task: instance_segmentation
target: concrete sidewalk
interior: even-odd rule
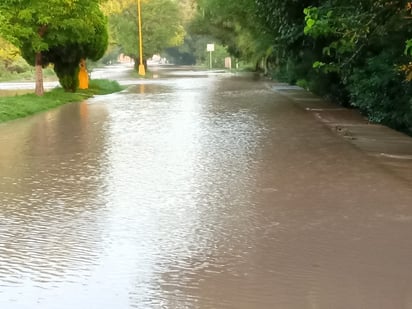
[[[382,125],[371,123],[356,110],[352,110],[326,101],[297,86],[289,86],[285,84],[270,85],[272,90],[286,97],[296,105],[301,107],[311,114],[333,132],[371,156],[371,160],[376,160],[377,162],[401,177],[412,185],[412,137]]]

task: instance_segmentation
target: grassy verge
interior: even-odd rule
[[[85,90],[80,90],[75,93],[66,92],[61,88],[56,88],[50,91],[46,92],[44,96],[40,97],[33,94],[18,95],[11,97],[0,97],[0,123],[11,120],[24,117],[43,111],[48,110],[67,103],[74,102],[79,102],[91,97],[94,95],[99,95],[108,94],[120,91],[123,89],[116,81],[104,80],[91,80],[89,89]]]

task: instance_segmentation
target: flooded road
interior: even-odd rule
[[[343,309],[412,308],[412,187],[408,177],[412,162],[405,159],[400,173],[338,135],[310,112],[270,83],[238,76],[179,70],[157,79],[136,81],[125,91],[66,106],[26,119],[0,124],[0,308],[14,309],[133,308],[216,308]]]

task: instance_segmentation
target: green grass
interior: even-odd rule
[[[121,91],[124,89],[117,81],[102,79],[96,79],[94,80],[90,80],[89,84],[89,88],[88,91],[90,91],[94,94],[102,95],[109,94]]]
[[[48,110],[67,103],[82,101],[95,95],[102,95],[117,92],[124,89],[115,81],[105,80],[92,80],[89,85],[89,89],[85,90],[79,90],[75,93],[66,92],[61,88],[56,88],[45,93],[43,97],[39,97],[34,94],[27,94],[8,97],[0,97],[0,123],[7,121],[25,117],[43,111]]]

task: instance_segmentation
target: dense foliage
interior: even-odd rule
[[[305,33],[311,37],[317,44],[322,43],[322,50],[313,66],[324,73],[334,74],[345,93],[337,98],[346,100],[353,106],[358,108],[373,121],[386,124],[401,130],[412,133],[412,117],[411,84],[408,80],[402,67],[407,68],[410,60],[409,56],[405,55],[405,42],[412,37],[410,6],[406,1],[368,0],[343,2],[335,0],[325,2],[317,7],[309,7],[305,10],[306,18],[306,24]]]

